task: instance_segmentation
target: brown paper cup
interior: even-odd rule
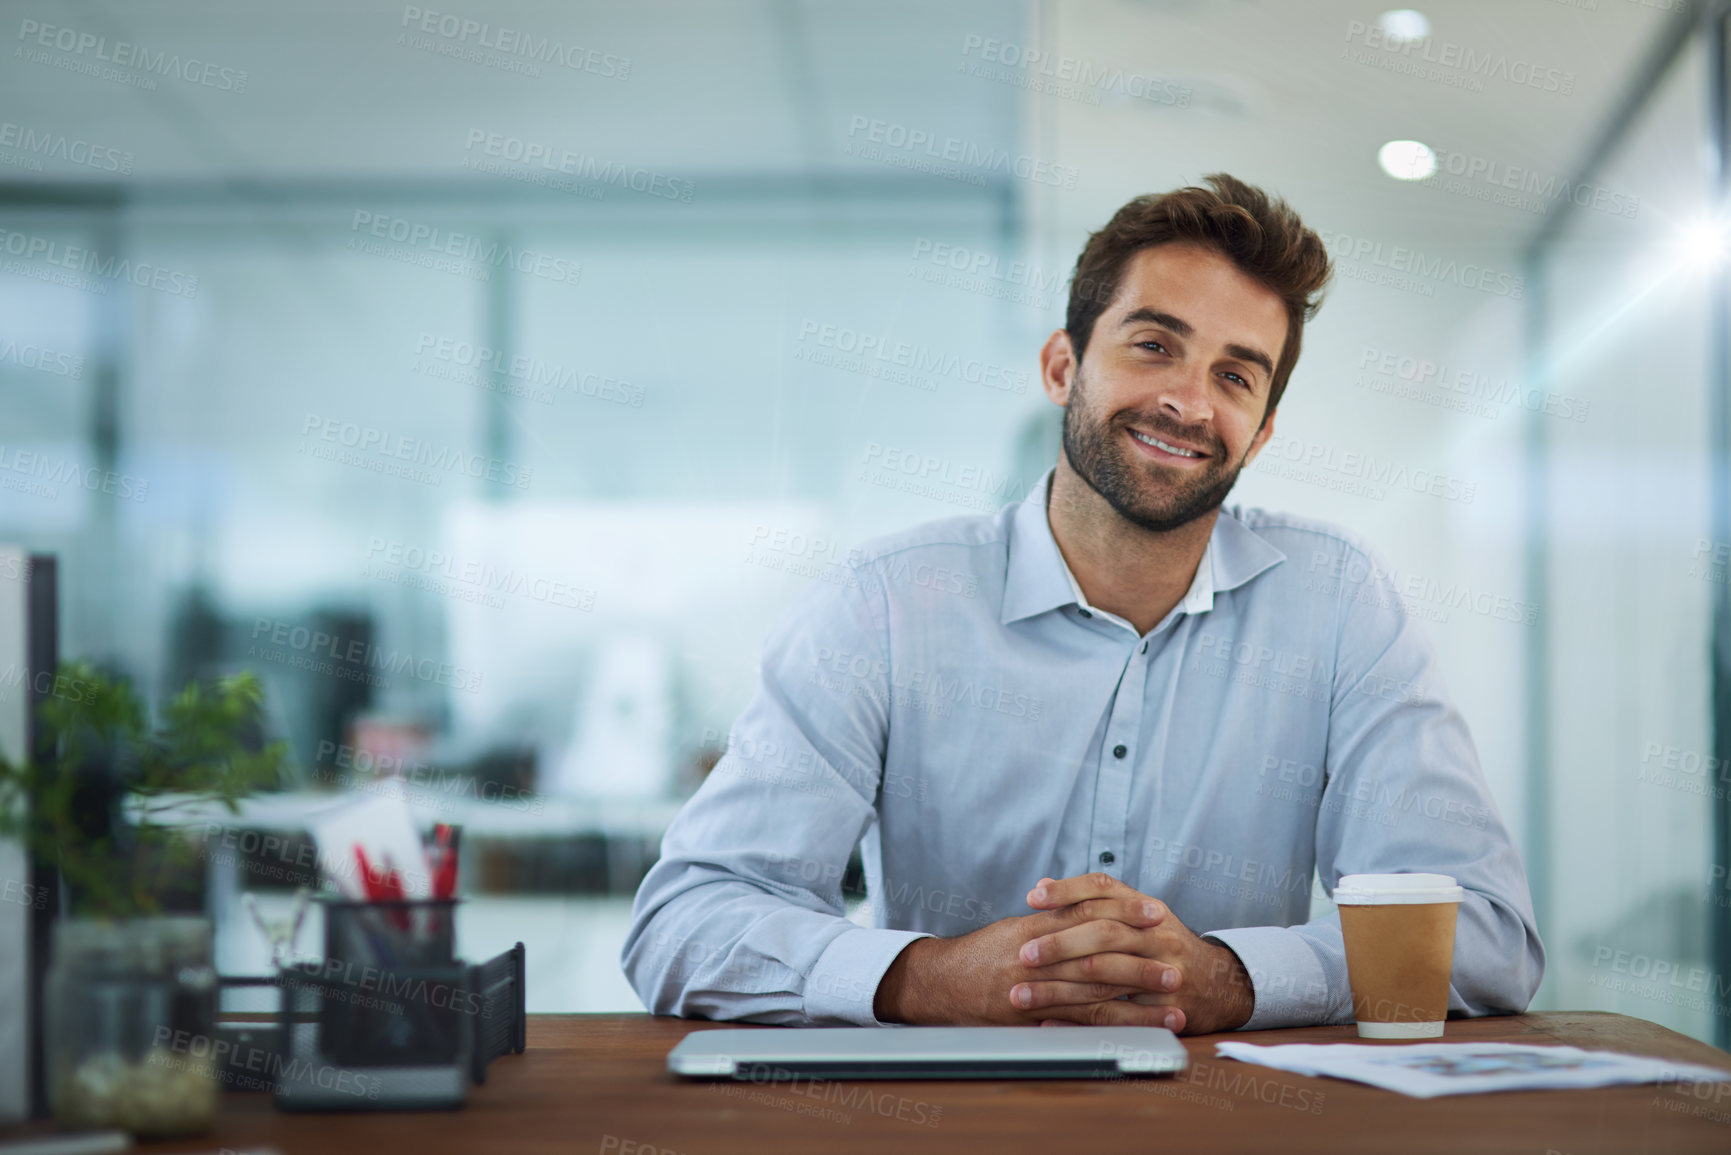
[[[1346,875],[1335,892],[1359,1037],[1377,1039],[1433,1038],[1442,1036],[1447,1013],[1457,912],[1462,892],[1452,877],[1432,874]]]

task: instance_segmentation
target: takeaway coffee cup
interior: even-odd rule
[[[1442,1036],[1447,1013],[1457,911],[1464,893],[1452,876],[1412,872],[1408,874],[1363,874],[1342,876],[1333,896],[1339,910],[1358,1036],[1373,1039],[1433,1038]]]

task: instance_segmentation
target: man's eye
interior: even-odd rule
[[[1150,347],[1162,353],[1168,352],[1160,342],[1151,339],[1137,343],[1142,347]]]
[[[1224,375],[1239,384],[1247,388],[1250,388],[1250,383],[1241,376],[1235,373],[1228,371]]]

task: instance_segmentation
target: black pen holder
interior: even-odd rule
[[[367,902],[352,900],[323,900],[325,931],[325,957],[359,965],[403,969],[452,966],[455,961],[455,910],[457,898]]]
[[[524,951],[521,944],[482,965],[464,965],[454,953],[454,899],[365,903],[339,900],[325,903],[326,958],[281,970],[283,1071],[276,1079],[276,1104],[287,1110],[366,1110],[462,1106],[469,1083],[484,1082],[487,1063],[495,1056],[524,1049]]]
[[[375,902],[333,901],[325,905],[325,958],[320,970],[319,1002],[323,1052],[330,1060],[347,1067],[398,1066],[410,1063],[444,1064],[453,1061],[466,1044],[467,995],[454,950],[454,899]]]

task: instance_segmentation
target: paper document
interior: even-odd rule
[[[340,802],[308,816],[306,823],[318,847],[318,860],[322,873],[348,899],[366,901],[378,897],[367,884],[384,882],[394,871],[402,885],[401,898],[413,900],[430,898],[432,891],[431,874],[422,840],[409,806],[406,786],[401,778],[386,778],[368,784],[367,788],[344,796]]]
[[[1731,1071],[1615,1052],[1587,1050],[1569,1046],[1542,1046],[1504,1043],[1424,1043],[1404,1045],[1312,1044],[1260,1045],[1241,1042],[1217,1043],[1218,1056],[1301,1074],[1349,1079],[1420,1098],[1493,1091],[1599,1087],[1620,1084],[1731,1081]]]

